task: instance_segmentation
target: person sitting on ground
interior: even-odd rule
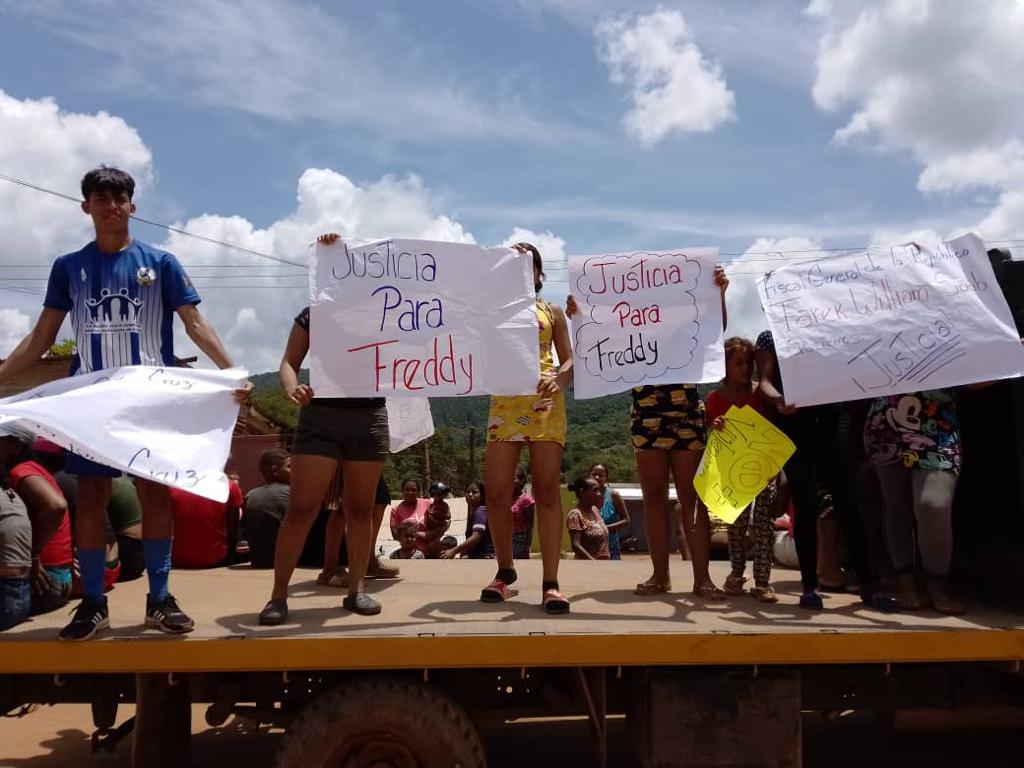
[[[109,545],[112,540],[116,545],[116,555],[120,565],[116,582],[128,582],[141,577],[145,570],[145,564],[142,540],[142,508],[133,478],[128,475],[112,479],[110,496],[107,506],[107,540]],[[108,553],[108,563],[111,558]]]
[[[599,508],[603,498],[599,484],[592,476],[578,478],[567,488],[577,496],[577,506],[569,512],[566,522],[570,537],[573,551],[577,560],[609,560],[608,530],[602,518]]]
[[[493,559],[494,551],[487,519],[485,486],[482,482],[474,481],[467,485],[465,495],[467,506],[467,524],[464,542],[442,551],[439,557],[443,559],[454,559],[460,556],[467,557],[471,559]]]
[[[234,562],[236,545],[238,540],[239,519],[243,498],[241,487],[235,482],[229,479],[228,499],[224,502],[217,502],[177,488],[170,488],[170,500],[174,521],[174,534],[172,552],[173,567],[200,569],[217,567]]]
[[[426,555],[429,549],[429,544],[426,533],[426,517],[432,503],[430,499],[420,498],[420,483],[418,479],[411,477],[404,480],[401,487],[402,499],[399,503],[393,506],[390,515],[390,526],[393,538],[398,541],[398,527],[405,522],[412,522],[416,524],[417,548]]]
[[[270,449],[260,456],[259,467],[265,483],[252,489],[245,495],[243,520],[247,540],[250,548],[250,563],[253,568],[273,568],[277,536],[288,506],[290,492],[289,488],[291,459],[288,453],[282,449]]]
[[[453,544],[448,547],[442,546],[442,538],[450,526],[451,520],[450,508],[445,499],[449,493],[449,487],[444,483],[435,481],[430,487],[431,504],[427,512],[425,523],[425,536],[427,543],[429,557],[436,557],[438,553],[455,545]]]
[[[599,462],[592,465],[590,469],[590,474],[598,483],[602,496],[601,514],[609,532],[609,549],[612,560],[621,560],[621,539],[631,523],[629,513],[620,493],[608,484],[609,474],[608,467],[604,464]]]
[[[740,595],[744,592],[746,561],[747,557],[745,539],[753,516],[754,566],[755,585],[749,593],[761,602],[774,603],[778,599],[769,582],[772,562],[774,501],[767,488],[739,516],[728,528],[728,541],[731,572],[724,584],[724,592],[733,595]],[[727,411],[732,407],[741,408],[749,406],[760,413],[763,408],[759,391],[752,381],[755,344],[741,337],[731,337],[724,342],[726,373],[722,386],[710,393],[706,401],[706,419],[713,430],[725,429]]]
[[[63,606],[70,600],[73,562],[70,521],[67,512],[67,504],[56,482],[47,470],[35,460],[31,448],[33,436],[9,427],[0,439],[0,470],[4,473],[7,486],[18,494],[25,505],[32,529],[30,614],[47,613]]]
[[[9,629],[23,622],[29,616],[31,608],[31,575],[33,563],[32,550],[32,527],[25,504],[13,490],[0,486],[0,632]]]
[[[391,553],[390,559],[425,559],[424,553],[418,548],[417,531],[418,526],[414,521],[408,520],[398,525],[395,533],[400,547]]]

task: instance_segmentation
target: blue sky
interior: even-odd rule
[[[288,258],[304,258],[303,244],[322,226],[344,227],[354,236],[448,236],[495,245],[522,228],[548,248],[551,296],[564,295],[559,266],[566,254],[717,244],[725,253],[889,243],[925,232],[942,235],[974,227],[989,239],[1024,238],[1024,119],[1020,116],[1022,3],[994,0],[969,19],[952,0],[876,2],[629,2],[581,0],[297,3],[273,0],[123,4],[106,1],[17,3],[0,0],[0,172],[73,193],[82,171],[100,162],[121,162],[145,179],[137,201],[140,215]],[[258,371],[275,365],[290,315],[303,301],[300,272],[140,226],[136,236],[175,249],[197,275],[207,311],[242,360]],[[0,228],[11,250],[0,255],[0,280],[32,289],[56,253],[80,246],[89,231],[73,207],[0,182],[0,200],[11,213]],[[4,292],[0,321],[4,354],[36,315],[39,297]],[[732,266],[738,282],[731,309],[744,333],[756,331],[759,309],[743,279],[760,266],[754,253]],[[990,56],[1005,41],[1006,54]]]

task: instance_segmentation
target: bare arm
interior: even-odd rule
[[[200,350],[210,358],[219,368],[225,369],[233,367],[233,363],[216,332],[203,316],[195,304],[184,304],[176,310],[184,325],[187,334]]]
[[[19,484],[17,491],[26,505],[32,524],[32,548],[33,556],[37,556],[57,531],[67,511],[67,504],[63,496],[42,477],[36,475],[24,478]]]
[[[444,551],[438,556],[442,559],[454,559],[463,554],[473,552],[479,544],[482,539],[482,534],[478,531],[474,530],[462,543],[453,548]]]
[[[560,364],[556,374],[542,376],[537,388],[539,394],[549,396],[566,387],[572,380],[572,370],[573,366],[572,349],[568,327],[565,315],[562,309],[555,305],[549,305],[552,311],[553,325],[552,331],[554,345]]]
[[[629,526],[631,522],[627,508],[619,492],[613,489],[611,493],[612,502],[619,520],[607,526],[609,533]]]
[[[756,351],[755,356],[755,363],[759,379],[758,386],[762,395],[771,405],[778,406],[784,403],[784,397],[776,388],[773,383],[776,373],[776,366],[774,358],[770,351]]]
[[[728,277],[726,276],[724,268],[720,265],[716,265],[714,272],[714,282],[720,288],[722,321],[723,325],[723,329],[727,328],[728,322],[728,316],[725,295],[730,282]]]
[[[17,346],[0,366],[0,382],[8,381],[37,361],[48,351],[55,341],[60,328],[67,313],[60,310],[44,307],[33,329]]]
[[[310,386],[299,383],[298,372],[309,350],[309,333],[297,323],[293,323],[279,369],[279,380],[283,390],[290,400],[301,406],[307,405],[314,398],[314,391]]]
[[[592,560],[596,559],[584,548],[581,542],[582,536],[581,531],[570,530],[572,550],[583,559]]]

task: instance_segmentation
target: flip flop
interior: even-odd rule
[[[563,615],[570,613],[570,604],[567,598],[560,592],[554,589],[544,590],[541,605],[545,612],[552,615]]]
[[[633,591],[635,595],[644,596],[651,596],[663,594],[671,591],[671,584],[666,584],[650,581],[646,582],[642,582],[637,584]]]
[[[494,579],[489,585],[482,589],[480,599],[484,603],[494,603],[503,602],[518,595],[518,590],[510,586],[500,579]]]
[[[708,602],[724,602],[727,598],[726,593],[715,585],[705,585],[693,589],[693,595],[702,599]]]

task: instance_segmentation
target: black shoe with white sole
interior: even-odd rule
[[[147,595],[147,606],[145,618],[145,626],[155,628],[169,634],[181,634],[191,632],[195,626],[194,621],[181,610],[173,596],[168,594],[164,599],[156,603],[152,603]]]
[[[109,628],[109,617],[106,597],[99,603],[86,599],[82,599],[74,611],[72,620],[59,633],[59,640],[64,641],[83,641],[92,638],[98,630]]]

